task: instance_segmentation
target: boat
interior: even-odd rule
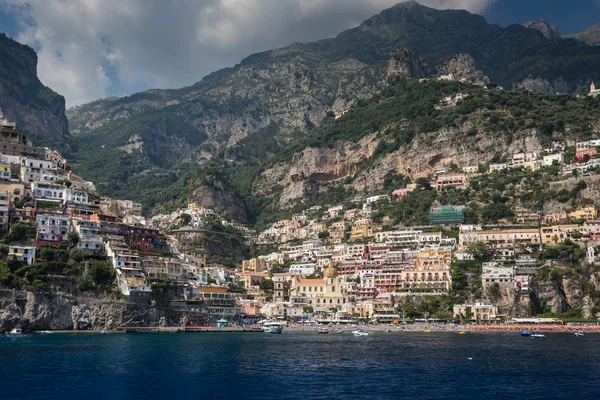
[[[426,329],[422,332],[426,333],[430,333],[432,331],[430,329]]]
[[[11,338],[22,338],[25,336],[22,332],[22,330],[18,328],[15,328],[9,332],[6,332],[6,337]]]
[[[467,333],[463,331],[461,331],[460,330],[459,335],[464,335]]]
[[[338,329],[335,329],[331,332],[336,334],[343,333],[345,330],[341,328],[336,328]]]
[[[544,339],[547,337],[543,334],[531,334],[530,338],[531,337],[533,339]]]
[[[46,335],[53,334],[53,332],[48,330],[45,330],[41,331],[42,336],[43,335]]]
[[[584,335],[585,334],[581,331],[577,331],[579,332],[575,332],[575,336],[579,337],[583,337]]]
[[[316,331],[317,333],[322,334],[328,334],[331,332],[326,328],[317,328]]]
[[[531,335],[531,333],[527,331],[522,331],[524,332],[521,332],[520,336],[523,337],[530,337]]]
[[[109,333],[109,332],[104,329],[102,329],[100,333],[100,334],[105,335]]]
[[[361,337],[370,335],[367,332],[363,330],[359,329],[355,331],[353,331],[353,335],[356,337]]]
[[[274,333],[281,334],[283,330],[282,324],[278,322],[274,322],[270,321],[272,322],[265,322],[263,325],[263,332],[266,333]]]

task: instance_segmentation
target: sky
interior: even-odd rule
[[[43,83],[64,96],[68,107],[111,96],[121,96],[152,88],[177,88],[193,84],[209,73],[221,68],[234,65],[250,54],[284,46],[292,42],[306,42],[334,36],[394,4],[400,0],[0,0],[0,30],[22,43],[32,46],[38,53],[38,75]],[[490,22],[503,26],[543,18],[565,34],[581,31],[600,21],[600,0],[419,0],[421,4],[442,9],[450,8],[463,9],[483,15]]]

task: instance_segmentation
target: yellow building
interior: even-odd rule
[[[27,199],[25,187],[24,183],[6,182],[0,182],[0,192],[8,192],[9,198],[11,203],[18,202]]]
[[[415,268],[417,271],[430,270],[449,270],[452,259],[452,250],[448,249],[439,249],[437,250],[424,250],[420,251],[415,264]]]
[[[11,166],[8,164],[0,163],[0,179],[7,180],[9,180],[11,177]]]
[[[354,224],[352,228],[351,236],[351,240],[360,240],[366,238],[373,237],[376,232],[381,231],[381,226],[374,224],[371,219],[366,218],[364,219],[357,220]]]
[[[312,307],[316,311],[330,311],[331,308],[341,309],[343,304],[347,301],[347,294],[343,288],[343,279],[337,276],[337,271],[335,267],[329,267],[324,271],[322,279],[301,279],[295,276],[293,277],[289,291],[290,295],[290,301],[297,305],[304,305]]]
[[[533,244],[540,243],[540,232],[536,229],[513,229],[509,230],[477,231],[477,241],[494,245],[509,244]]]
[[[597,210],[592,206],[588,206],[590,207],[585,207],[574,211],[568,214],[570,215],[568,216],[574,219],[578,219],[591,220],[597,218]]]
[[[253,258],[249,260],[243,260],[242,263],[242,270],[244,271],[248,271],[259,272],[264,271],[266,266],[266,262],[265,259],[261,258]]]
[[[585,235],[585,229],[583,226],[575,225],[555,225],[553,226],[545,226],[540,229],[541,239],[542,244],[562,243],[567,239],[573,238],[577,232]]]

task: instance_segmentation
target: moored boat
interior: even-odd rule
[[[584,335],[585,334],[581,331],[577,331],[579,332],[575,332],[575,336],[579,337],[583,337]]]
[[[25,336],[21,329],[17,328],[15,328],[9,332],[6,332],[6,337],[11,338],[22,338]]]
[[[547,337],[543,334],[531,334],[530,338],[531,337],[533,339],[544,339]]]
[[[530,337],[531,335],[531,333],[527,331],[522,331],[524,332],[521,332],[520,336],[523,337]]]
[[[353,335],[357,337],[361,337],[370,335],[365,331],[361,329],[360,329],[353,331]]]
[[[45,330],[41,331],[42,336],[43,335],[46,335],[53,334],[53,332],[48,330]]]
[[[317,328],[316,331],[317,333],[322,334],[328,334],[331,332],[326,328]]]
[[[100,333],[100,334],[105,335],[109,333],[109,332],[104,329],[102,329]]]
[[[266,333],[274,333],[281,334],[283,330],[282,324],[278,322],[265,322],[263,325],[263,332]]]

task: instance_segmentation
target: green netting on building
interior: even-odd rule
[[[465,219],[465,206],[458,206],[446,205],[439,207],[432,207],[430,210],[430,224],[434,225],[439,224],[445,225],[446,224],[454,224],[463,223]]]

